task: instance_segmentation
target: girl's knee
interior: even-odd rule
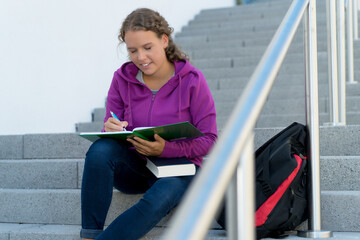
[[[88,165],[101,165],[108,164],[108,160],[109,161],[113,158],[116,153],[116,152],[120,147],[116,140],[110,139],[103,138],[105,139],[100,139],[94,142],[90,147],[86,155],[85,163]]]
[[[102,153],[107,153],[112,151],[112,149],[117,148],[115,147],[119,144],[113,139],[107,138],[101,138],[103,139],[99,139],[92,144],[89,149],[87,153],[87,154],[95,152],[95,153],[99,152]]]
[[[182,177],[172,177],[168,178],[164,178],[160,179],[152,186],[153,190],[152,192],[150,189],[149,194],[147,192],[144,197],[147,197],[154,200],[155,205],[159,205],[159,201],[163,203],[161,204],[168,205],[170,209],[171,208],[175,207],[179,202],[183,196],[190,183],[191,179],[192,178]]]

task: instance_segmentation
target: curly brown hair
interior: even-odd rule
[[[127,16],[123,23],[118,36],[120,43],[124,43],[125,36],[126,32],[131,31],[136,31],[140,30],[147,31],[153,31],[160,39],[165,33],[169,39],[168,46],[165,50],[166,56],[168,60],[172,62],[186,59],[189,60],[188,55],[181,50],[174,42],[171,36],[173,32],[173,28],[169,26],[168,22],[157,12],[153,10],[146,8],[139,8],[134,11]]]

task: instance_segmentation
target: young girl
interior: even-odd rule
[[[87,239],[111,240],[116,239],[139,239],[148,232],[179,203],[193,176],[178,177],[156,178],[145,166],[144,156],[156,156],[162,158],[186,158],[192,161],[199,168],[202,162],[203,156],[207,154],[217,138],[216,116],[214,102],[203,74],[192,66],[188,61],[186,56],[174,43],[171,36],[173,29],[169,27],[165,19],[156,12],[149,9],[138,9],[133,12],[124,20],[118,37],[120,41],[125,43],[131,60],[115,72],[107,97],[106,116],[104,120],[104,131],[114,131],[131,130],[135,127],[156,126],[188,121],[198,128],[205,136],[185,141],[168,142],[155,134],[155,141],[151,142],[136,137],[128,141],[134,146],[130,148],[113,139],[101,139],[93,143],[86,155],[81,193],[82,215],[82,224],[81,237]],[[115,219],[107,228],[103,230],[105,220],[112,198],[113,187],[124,193],[133,194],[144,193],[142,199]],[[121,121],[111,116],[110,111],[114,112]]]

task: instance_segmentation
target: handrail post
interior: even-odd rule
[[[346,53],[345,46],[345,5],[344,0],[338,0],[338,15],[337,13],[338,19],[338,62],[339,70],[338,74],[339,84],[339,122],[344,124],[345,126],[346,124],[346,72],[345,51]]]
[[[328,57],[328,67],[329,89],[330,116],[330,123],[326,123],[326,125],[332,125],[334,126],[339,125],[339,111],[338,78],[338,65],[336,33],[337,32],[336,25],[336,8],[335,4],[336,4],[334,0],[326,0],[327,23]]]
[[[332,236],[332,232],[328,231],[321,231],[321,224],[320,175],[319,130],[318,94],[318,86],[317,51],[316,28],[316,0],[310,0],[307,11],[305,11],[304,32],[305,51],[306,89],[306,118],[309,135],[309,160],[310,164],[309,169],[310,175],[309,208],[310,212],[309,225],[309,231],[299,231],[298,235],[302,237],[311,238],[327,238]]]
[[[228,239],[233,240],[255,240],[255,219],[254,215],[255,209],[255,196],[254,192],[255,186],[254,165],[254,149],[253,145],[254,139],[254,135],[252,133],[248,143],[240,157],[240,161],[229,185],[227,193],[226,216],[226,220],[228,232]]]
[[[354,79],[354,62],[353,43],[354,39],[353,32],[353,0],[348,0],[347,3],[346,19],[347,33],[347,54],[348,62],[347,60],[348,69],[347,73],[348,77],[348,79],[347,83],[351,84],[355,84],[357,83]]]
[[[359,39],[358,32],[358,0],[354,0],[353,3],[353,28],[354,40],[355,40]]]

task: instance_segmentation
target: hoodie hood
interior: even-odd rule
[[[134,89],[139,87],[143,89],[143,91],[147,91],[152,93],[150,89],[144,84],[140,82],[136,77],[139,70],[135,64],[131,62],[127,62],[119,69],[116,72],[121,79],[125,81],[126,89],[127,87],[126,96],[128,105],[126,113],[124,119],[128,121],[130,128],[138,127],[135,120],[134,122],[133,109],[135,103],[132,98],[137,94],[134,93]],[[156,93],[160,95],[165,94],[169,94],[172,92],[177,95],[178,106],[170,106],[178,109],[178,117],[177,122],[183,121],[182,116],[182,91],[173,91],[177,88],[182,89],[182,79],[190,74],[197,75],[197,71],[187,60],[180,61],[174,61],[175,73],[173,77]],[[151,118],[145,123],[151,126],[154,126],[158,123]]]
[[[131,62],[127,62],[119,69],[115,72],[121,77],[125,80],[129,82],[135,83],[139,83],[139,82],[136,78],[136,76],[139,70],[135,64]],[[174,77],[170,79],[168,83],[175,84],[173,83],[177,81],[173,79],[176,79],[183,78],[185,75],[191,72],[195,72],[197,71],[187,60],[184,60],[180,61],[176,61],[174,62],[175,68],[175,73]]]

